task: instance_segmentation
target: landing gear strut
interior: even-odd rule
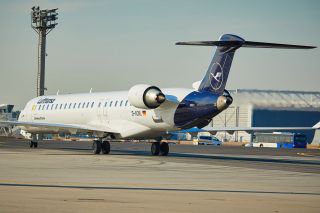
[[[92,150],[93,154],[101,154],[99,153],[105,154],[109,154],[110,152],[110,142],[106,140],[94,140],[92,146]]]
[[[161,142],[154,142],[153,144],[152,142],[151,149],[151,154],[154,156],[160,155],[161,156],[167,156],[169,152],[169,144],[165,142],[159,143]]]

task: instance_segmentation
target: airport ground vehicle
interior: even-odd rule
[[[210,145],[221,146],[222,144],[222,142],[217,138],[213,136],[200,136],[193,139],[193,144],[196,145]]]
[[[278,132],[273,132],[275,133],[255,133],[253,140],[252,146],[255,147],[263,147],[282,148],[306,148],[307,144],[306,139],[307,139],[305,134],[299,133]]]

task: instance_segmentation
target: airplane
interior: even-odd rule
[[[175,88],[160,88],[156,86],[145,84],[134,85],[129,91],[122,91],[75,94],[55,95],[42,96],[31,99],[22,110],[18,120],[14,122],[4,121],[0,123],[19,126],[23,130],[31,134],[30,147],[37,147],[42,134],[71,133],[69,134],[84,133],[90,134],[97,138],[93,141],[92,150],[93,154],[110,154],[110,141],[118,139],[155,139],[151,146],[151,155],[167,156],[169,152],[169,144],[161,141],[162,137],[172,131],[189,129],[194,127],[201,128],[205,127],[207,131],[213,132],[218,131],[237,131],[306,130],[319,129],[320,122],[312,127],[246,127],[242,128],[236,127],[221,128],[217,129],[206,127],[213,118],[231,105],[233,100],[229,92],[225,89],[233,58],[236,50],[242,47],[255,48],[309,49],[316,48],[315,46],[309,46],[247,41],[238,36],[230,34],[224,34],[216,41],[177,42],[176,45],[216,46],[215,54],[202,81],[193,83],[193,89]]]

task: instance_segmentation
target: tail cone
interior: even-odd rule
[[[217,101],[217,109],[220,111],[222,111],[226,109],[232,104],[233,100],[231,96],[219,96],[218,100]]]

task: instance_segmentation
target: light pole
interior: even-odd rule
[[[45,86],[45,68],[46,46],[46,36],[57,24],[56,22],[58,13],[56,12],[58,8],[49,10],[40,10],[40,6],[36,7],[35,6],[30,9],[32,9],[31,14],[31,27],[36,31],[39,36],[38,41],[38,62],[37,85],[37,96],[43,96],[46,89]]]

